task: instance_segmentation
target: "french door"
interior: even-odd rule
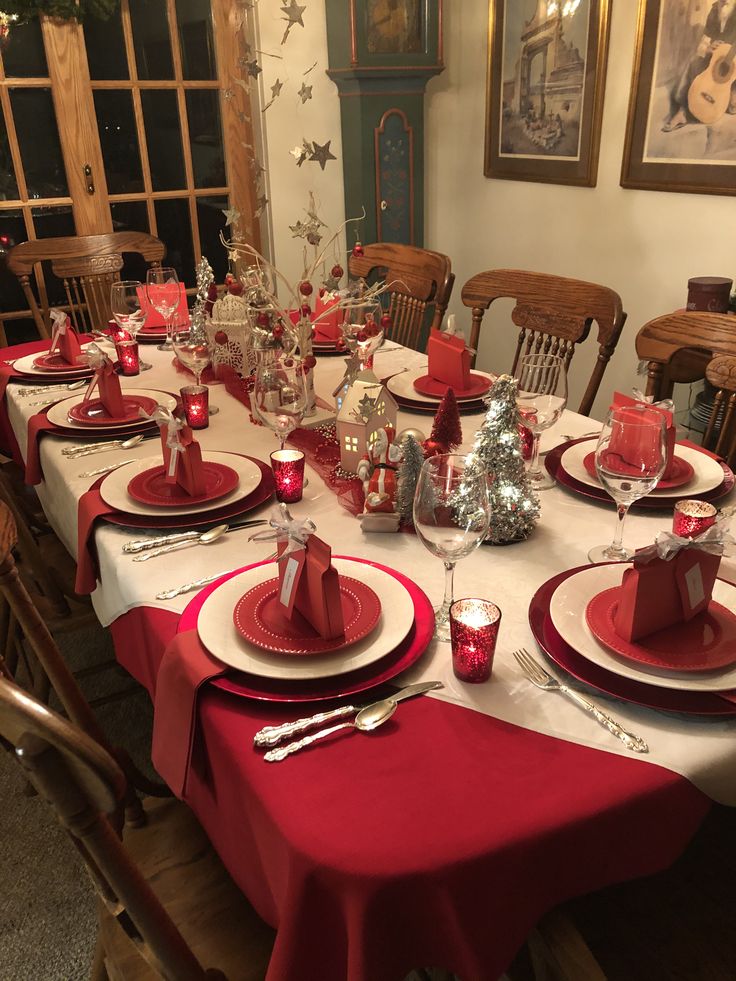
[[[224,210],[232,206],[242,214],[241,231],[258,245],[252,163],[253,143],[247,85],[238,84],[244,50],[242,10],[234,0],[124,0],[109,21],[57,22],[44,18],[13,26],[0,54],[0,252],[25,239],[126,230],[147,231],[166,242],[167,258],[190,288],[194,285],[194,266],[202,254],[207,255],[219,280],[226,273],[226,259],[218,238],[225,225]],[[22,293],[10,275],[0,270],[0,320],[17,328],[26,314]],[[48,269],[38,270],[38,288],[51,303],[63,300],[60,287]]]

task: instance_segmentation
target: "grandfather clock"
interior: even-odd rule
[[[359,233],[364,242],[382,241],[422,246],[424,230],[424,92],[428,79],[442,71],[442,0],[326,0],[329,64],[328,76],[336,83],[340,95],[346,217],[358,216],[364,207],[367,215]]]

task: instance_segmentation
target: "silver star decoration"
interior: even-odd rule
[[[224,98],[229,102],[233,97],[235,93],[234,92],[231,88],[228,88],[224,90]]]
[[[241,215],[237,209],[231,207],[221,212],[225,215],[225,225],[228,226],[235,225],[239,222]]]
[[[330,159],[335,160],[337,159],[330,151],[331,140],[328,140],[325,145],[320,145],[313,141],[313,150],[310,156],[310,161],[314,161],[319,163],[322,170],[324,171],[326,163]]]
[[[262,112],[265,112],[273,103],[278,96],[279,96],[284,84],[277,78],[276,82],[271,86],[271,90],[272,96],[268,103],[263,108]]]
[[[248,57],[252,51],[252,45],[247,41],[243,41],[243,47],[245,52],[244,56],[239,57],[238,61],[238,65],[242,68],[247,70],[248,64]]]
[[[307,101],[312,99],[312,90],[313,86],[307,86],[303,82],[301,87],[297,94],[301,99],[302,104],[305,104]]]
[[[256,78],[260,74],[262,70],[255,59],[250,61],[246,61],[244,66],[247,71],[248,77]]]
[[[304,27],[302,15],[307,5],[299,6],[295,0],[290,0],[289,6],[281,6],[281,10],[286,16],[285,18],[288,22],[281,42],[282,46],[286,41],[292,27],[296,24]]]
[[[376,399],[373,399],[366,393],[363,398],[359,401],[357,406],[354,411],[356,416],[362,421],[367,422],[373,412],[376,403]]]
[[[261,217],[268,203],[267,197],[263,194],[258,197],[257,202],[257,207],[254,213],[254,216],[256,219]]]
[[[259,180],[262,174],[266,172],[265,169],[257,159],[253,157],[250,163],[250,168],[253,173],[256,180]]]
[[[296,146],[288,152],[294,157],[298,167],[301,167],[304,162],[312,152],[312,146],[305,140],[301,146]]]

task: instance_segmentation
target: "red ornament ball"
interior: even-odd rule
[[[231,295],[238,296],[242,295],[244,291],[244,288],[242,284],[233,280],[233,281],[228,284],[228,291]]]
[[[303,358],[303,363],[306,369],[313,369],[316,365],[317,361],[315,356],[309,355]]]
[[[366,341],[368,337],[368,333],[366,329],[362,329],[356,333],[356,339],[360,342]]]
[[[342,338],[338,338],[335,342],[335,348],[340,351],[344,350],[346,346],[346,341]]]
[[[259,327],[268,328],[270,325],[270,318],[268,314],[264,312],[257,315],[256,322]]]
[[[280,324],[275,324],[272,329],[272,334],[274,338],[279,339],[283,336],[284,330],[283,326]]]
[[[304,296],[309,296],[313,293],[313,288],[312,284],[308,281],[302,281],[299,285],[299,289],[300,293]]]
[[[391,316],[387,314],[383,314],[381,318],[380,323],[382,328],[387,331],[391,328],[393,324]]]
[[[443,446],[435,440],[429,439],[426,439],[422,445],[425,457],[431,457],[446,452]]]
[[[301,312],[302,316],[307,317],[311,316],[311,309],[310,304],[306,303],[301,305]]]
[[[325,287],[323,286],[319,288],[318,294],[320,298],[323,298],[326,292],[327,292]]]
[[[219,345],[224,345],[228,343],[228,336],[226,332],[222,330],[218,330],[215,335],[215,342]]]
[[[360,242],[356,242],[353,248],[351,253],[353,257],[362,257],[364,254],[364,250],[362,245]]]
[[[292,358],[288,358],[283,361],[283,366],[289,368],[294,366],[294,361]]]
[[[344,274],[343,267],[339,264],[335,264],[331,270],[331,276],[334,278],[339,280]]]

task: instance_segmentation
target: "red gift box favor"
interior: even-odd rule
[[[303,547],[284,554],[288,541],[278,541],[279,591],[279,600],[286,615],[291,619],[295,610],[326,640],[344,635],[344,625],[338,572],[331,563],[331,547],[312,533]]]
[[[428,373],[431,377],[452,387],[456,392],[460,392],[468,388],[470,384],[470,371],[471,353],[466,347],[465,340],[462,335],[454,335],[434,329],[430,333],[428,348]]]
[[[177,433],[181,449],[175,453],[176,459],[173,464],[171,458],[173,450],[167,445],[168,431],[168,424],[160,425],[164,467],[166,472],[166,481],[170,483],[176,483],[191,496],[200,496],[206,493],[206,483],[201,454],[201,447],[194,437],[191,428],[185,425]]]
[[[631,397],[619,392],[614,392],[612,408],[623,409],[633,406],[643,405],[650,409],[652,413],[664,418],[666,427],[666,467],[661,479],[666,480],[671,478],[674,459],[674,451],[676,436],[676,428],[672,412],[646,402]],[[627,441],[623,446],[619,440],[612,439],[608,450],[621,454],[624,458],[631,457],[635,460],[638,455],[646,460],[648,454],[653,453],[653,447],[647,441],[649,437],[647,433],[642,433],[641,440],[633,443],[634,435],[631,431],[627,434]],[[632,416],[632,421],[641,420],[640,415]]]
[[[316,341],[336,341],[342,336],[342,325],[345,314],[344,308],[340,308],[338,299],[334,298],[326,302],[318,296],[315,302],[315,310],[309,315],[314,327]],[[290,321],[295,324],[299,321],[301,314],[299,310],[289,310]]]
[[[147,329],[159,327],[166,328],[166,320],[153,306],[148,299],[145,286],[137,287],[137,292],[141,307],[146,313],[145,325]],[[189,321],[189,313],[186,294],[186,287],[184,283],[179,283],[179,300],[177,308],[172,316],[172,323],[177,326],[187,325]]]
[[[634,556],[634,567],[624,571],[618,606],[613,619],[616,632],[627,641],[634,641],[668,627],[690,620],[708,607],[722,557],[694,547],[682,550],[669,560],[656,557],[648,560]]]
[[[99,396],[105,410],[111,418],[122,419],[125,415],[125,405],[119,378],[115,373],[113,363],[108,357],[103,355],[101,362],[95,369],[95,375],[90,383],[84,398],[85,403],[91,398],[93,392],[97,387]]]
[[[51,353],[57,351],[62,359],[62,360],[71,365],[76,365],[82,353],[81,348],[76,330],[71,325],[70,317],[67,315],[61,326],[55,325],[52,336]]]

